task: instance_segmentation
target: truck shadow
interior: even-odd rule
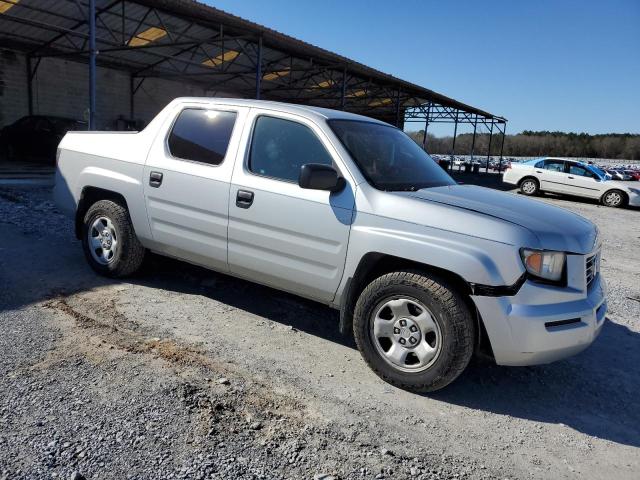
[[[637,367],[640,363],[640,334],[623,325],[607,320],[600,336],[590,348],[575,357],[547,365],[527,367],[499,367],[492,363],[474,361],[458,380],[444,390],[428,395],[432,398],[467,407],[539,422],[564,425],[589,435],[621,444],[640,447],[640,409],[637,402],[640,397],[640,375]]]
[[[458,380],[442,391],[427,395],[433,399],[492,413],[552,424],[564,424],[576,430],[595,437],[625,445],[640,447],[640,409],[637,402],[640,397],[640,334],[620,324],[608,321],[601,335],[589,349],[576,357],[547,366],[508,368],[474,361]],[[193,295],[202,295],[216,301],[254,314],[348,348],[354,348],[354,341],[339,334],[337,312],[323,305],[282,292],[176,261],[154,256],[141,274],[126,282]],[[119,282],[95,276],[84,261],[79,245],[65,236],[58,241],[58,255],[51,257],[47,263],[34,262],[30,268],[24,268],[24,258],[37,250],[39,236],[11,234],[6,229],[2,236],[2,244],[7,253],[1,257],[0,284],[0,310],[16,309],[49,298],[57,292],[78,292],[108,287]]]
[[[589,435],[622,444],[640,447],[640,408],[636,405],[640,394],[640,375],[636,366],[640,364],[640,335],[624,326],[608,320],[600,336],[588,350],[573,358],[548,365],[529,367],[500,367],[488,361],[474,360],[460,378],[445,389],[425,396],[461,406],[538,422],[562,424]],[[338,315],[336,311],[320,304],[273,289],[161,257],[154,257],[147,268],[146,275],[137,279],[139,283],[189,294],[201,294],[215,300],[349,348],[355,348],[354,340],[341,335],[338,330]]]
[[[227,275],[221,274],[176,260],[156,255],[151,255],[144,268],[143,274],[134,279],[134,283],[194,295],[200,294],[216,301],[275,322],[292,327],[305,333],[355,349],[355,342],[349,337],[341,335],[338,329],[339,315],[337,311],[319,303],[284,292]]]

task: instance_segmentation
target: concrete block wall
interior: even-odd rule
[[[27,91],[25,57],[23,55],[11,50],[0,50],[0,127],[12,123],[25,114],[28,110],[28,96]]]
[[[39,114],[63,116],[86,120],[88,116],[88,65],[59,58],[42,58],[33,82],[33,114]],[[11,50],[0,49],[0,127],[12,123],[28,113],[28,95],[26,65],[26,58],[23,53]],[[115,128],[115,123],[118,118],[130,118],[130,81],[128,72],[112,69],[97,67],[97,90],[96,123],[98,129],[110,130]],[[212,94],[199,87],[182,82],[151,78],[147,78],[134,95],[134,119],[147,123],[171,100],[180,96],[203,96]]]

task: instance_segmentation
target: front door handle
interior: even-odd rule
[[[152,171],[151,173],[150,171],[149,184],[150,186],[156,188],[160,187],[162,183],[163,178],[163,174],[160,172]]]
[[[236,205],[237,207],[247,209],[252,205],[254,197],[254,193],[250,191],[244,190],[237,190]]]
[[[572,176],[568,176],[569,179],[574,179],[574,177]]]

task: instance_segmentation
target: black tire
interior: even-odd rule
[[[451,383],[464,371],[472,357],[476,335],[476,328],[474,320],[462,295],[446,281],[438,276],[418,271],[408,270],[389,273],[378,278],[368,285],[361,294],[356,304],[353,324],[355,340],[364,359],[377,375],[390,384],[408,390],[419,392],[431,392],[441,389]],[[374,343],[372,324],[377,310],[382,303],[397,297],[416,299],[427,307],[439,328],[441,336],[440,350],[432,364],[425,369],[418,372],[408,372],[397,368],[385,360]]]
[[[626,203],[627,199],[626,195],[622,190],[613,189],[604,193],[601,199],[602,204],[609,207],[616,208],[623,207]]]
[[[520,182],[519,188],[521,193],[528,196],[534,196],[540,194],[540,185],[538,180],[532,177],[527,177]]]
[[[136,235],[127,209],[122,205],[110,200],[100,200],[93,204],[86,213],[83,220],[82,233],[82,244],[85,256],[92,269],[98,273],[107,277],[118,278],[129,276],[139,270],[144,260],[146,250],[139,241]],[[99,263],[93,256],[89,242],[89,230],[97,219],[104,217],[110,220],[115,229],[117,235],[118,247],[107,264]]]

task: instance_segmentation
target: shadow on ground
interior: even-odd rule
[[[640,378],[637,367],[640,363],[640,334],[611,321],[607,321],[600,336],[590,348],[573,358],[548,365],[528,367],[500,367],[493,364],[472,363],[458,380],[444,390],[431,395],[433,398],[462,406],[539,422],[554,424],[564,424],[578,431],[603,439],[640,448],[640,411],[637,401],[640,396]]]
[[[640,409],[637,402],[640,397],[640,334],[614,322],[607,322],[600,337],[590,349],[571,359],[546,366],[510,368],[474,362],[456,382],[440,392],[429,395],[434,399],[488,412],[552,424],[563,424],[589,435],[621,444],[640,447]],[[194,295],[201,295],[268,319],[285,324],[312,335],[350,347],[354,342],[338,334],[338,313],[325,306],[274,290],[173,260],[152,256],[144,271],[126,282]],[[0,230],[0,310],[17,309],[49,298],[61,292],[76,292],[102,288],[120,282],[96,276],[85,263],[79,243],[66,236],[47,238],[37,234],[26,235],[16,227],[3,226]],[[46,252],[56,252],[43,257],[39,254],[46,239]]]
[[[427,395],[433,398],[469,408],[551,424],[563,424],[589,435],[622,444],[640,447],[640,410],[636,404],[640,394],[640,376],[636,367],[640,362],[640,334],[614,322],[608,320],[599,338],[589,349],[574,358],[544,366],[524,367],[500,367],[485,361],[474,361],[458,380],[443,391]],[[135,283],[193,295],[199,294],[248,312],[295,328],[306,333],[353,348],[354,342],[338,333],[338,315],[334,310],[314,302],[272,289],[165,258],[154,256],[147,269],[146,274],[137,278]]]
[[[157,255],[151,255],[146,264],[143,272],[131,282],[155,288],[160,288],[191,295],[203,295],[216,301],[264,318],[286,325],[315,336],[350,347],[355,348],[355,344],[351,338],[341,335],[338,329],[339,315],[337,311],[319,303],[264,286]]]

